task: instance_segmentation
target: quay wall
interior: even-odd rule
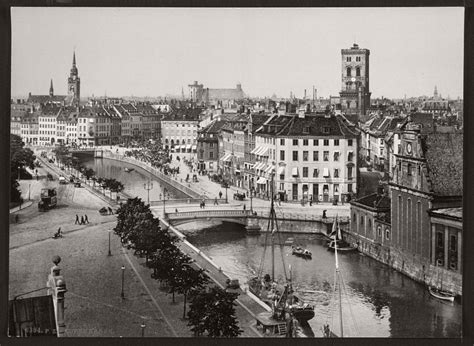
[[[441,277],[443,282],[443,289],[450,291],[459,296],[462,296],[462,274],[437,267],[431,264],[429,260],[422,258],[415,254],[408,254],[392,246],[383,246],[368,239],[363,239],[348,232],[344,232],[343,236],[346,241],[354,245],[358,245],[358,251],[383,263],[418,282],[426,285],[435,284]]]

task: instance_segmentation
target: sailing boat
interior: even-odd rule
[[[271,203],[269,219],[265,236],[265,241],[263,253],[257,276],[249,280],[249,291],[255,295],[272,308],[274,319],[283,319],[286,313],[293,315],[300,323],[305,323],[314,317],[314,307],[304,302],[293,290],[291,280],[288,280],[284,258],[283,243],[280,238],[279,227],[276,218],[276,213],[274,207],[274,199],[271,197]],[[275,234],[278,238],[285,279],[285,285],[275,283]],[[263,269],[268,242],[268,237],[271,237],[271,275],[267,274],[263,275]],[[272,171],[271,190],[271,195],[273,198],[273,177],[274,173]]]
[[[437,271],[437,279],[436,286],[432,285],[433,284],[429,285],[429,291],[432,296],[439,299],[453,302],[454,300],[454,295],[450,292],[446,290],[444,290],[442,286],[443,282],[443,277],[440,278],[439,261],[438,259],[436,263]]]
[[[352,246],[346,242],[342,239],[341,229],[340,229],[337,216],[336,217],[334,221],[331,234],[328,236],[332,239],[328,242],[328,250],[335,251],[335,246],[337,240],[338,243],[338,250],[344,252],[357,250],[357,248]]]
[[[342,298],[342,290],[345,290],[345,286],[342,274],[339,269],[338,254],[339,248],[337,236],[334,240],[335,262],[335,271],[334,290],[333,297],[335,302],[336,299],[338,300],[339,316],[339,321],[340,335],[338,335],[333,331],[331,329],[327,322],[323,327],[323,336],[329,338],[344,337],[343,313]],[[357,331],[357,326],[356,321],[353,315],[352,310],[349,305],[350,312],[354,326]],[[338,291],[338,297],[336,298],[336,291]]]

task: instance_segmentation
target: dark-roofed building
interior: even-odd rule
[[[458,208],[462,206],[463,184],[463,133],[424,133],[422,125],[410,122],[402,128],[400,143],[400,152],[395,155],[396,163],[393,179],[390,183],[391,193],[391,216],[392,236],[390,253],[392,266],[423,282],[434,272],[438,270],[437,266],[445,269],[453,279],[460,273],[450,268],[450,263],[440,262],[434,256],[438,243],[433,240],[438,236],[435,229],[430,224],[430,211],[441,208]],[[449,246],[449,232],[442,235],[439,245],[443,242],[445,248]]]
[[[386,187],[379,185],[377,192],[357,199],[350,202],[351,206],[350,211],[351,219],[349,231],[345,237],[346,241],[358,246],[359,251],[370,254],[371,256],[384,262],[389,258],[389,249],[391,242],[391,226],[390,213],[391,201]]]
[[[276,192],[282,200],[303,201],[337,202],[347,200],[347,196],[356,192],[357,170],[357,161],[355,156],[357,152],[357,130],[351,127],[339,116],[328,113],[318,113],[306,114],[302,112],[297,115],[289,116],[282,116],[274,115],[255,132],[256,146],[251,152],[256,158],[254,169],[258,178],[256,182],[256,188],[257,194],[268,195],[269,191],[272,171],[275,173]]]
[[[198,129],[197,148],[198,170],[202,171],[206,171],[209,173],[218,173],[219,147],[219,137],[221,129],[226,123],[226,120],[215,119],[209,124],[205,127],[199,130]]]
[[[202,110],[201,108],[180,108],[178,109],[173,109],[170,113],[164,114],[161,120],[161,130],[162,142],[165,148],[173,149],[176,152],[196,152],[197,148],[198,126],[199,128],[200,117]]]

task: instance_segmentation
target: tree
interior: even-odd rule
[[[196,335],[202,335],[206,330],[209,337],[236,337],[242,333],[242,330],[238,327],[238,323],[235,316],[235,303],[238,293],[228,292],[218,287],[213,286],[208,290],[203,290],[196,295],[192,301],[188,314],[189,320],[188,325],[193,327],[191,329]]]
[[[11,134],[10,141],[10,201],[15,202],[21,202],[21,193],[18,189],[19,185],[16,180],[19,175],[25,175],[24,167],[28,167],[34,170],[34,162],[36,158],[31,149],[25,148],[20,136]]]
[[[114,232],[121,237],[123,243],[127,243],[130,241],[132,242],[137,239],[137,233],[138,231],[135,226],[136,226],[138,222],[143,222],[144,219],[153,219],[153,215],[148,205],[146,205],[140,198],[136,197],[137,198],[129,199],[119,208],[117,218],[117,224],[115,228],[114,227]],[[96,181],[101,184],[100,177]]]
[[[179,284],[176,291],[184,295],[183,318],[184,320],[186,316],[186,307],[187,299],[189,292],[193,291],[200,291],[209,280],[208,276],[205,274],[205,270],[201,268],[197,269],[192,268],[191,263],[185,263],[179,272]]]
[[[65,164],[66,161],[69,154],[69,150],[62,142],[60,145],[55,147],[53,150],[53,151],[55,154],[56,158],[60,163]]]
[[[83,172],[83,173],[87,180],[91,179],[95,174],[94,170],[91,168],[85,168]]]

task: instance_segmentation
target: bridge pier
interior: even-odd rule
[[[247,217],[247,221],[246,230],[247,235],[256,235],[260,234],[261,227],[260,226],[258,223],[258,222],[257,218]]]
[[[103,158],[103,150],[94,150],[94,158]]]

